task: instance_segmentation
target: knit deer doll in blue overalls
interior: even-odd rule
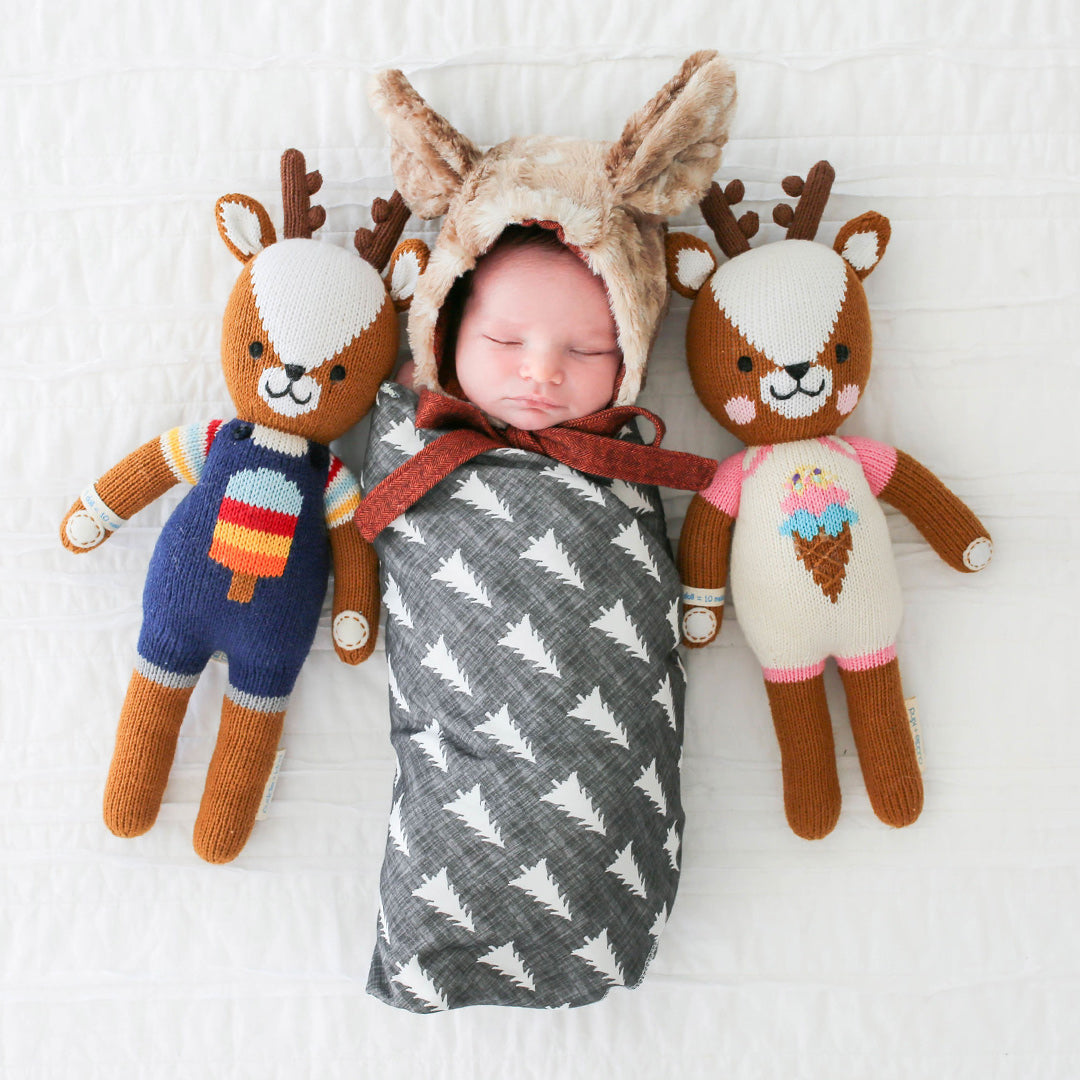
[[[136,662],[122,711],[104,802],[105,822],[116,835],[130,837],[147,832],[157,817],[188,699],[211,655],[225,653],[229,672],[217,741],[195,826],[194,849],[208,862],[224,863],[237,856],[249,837],[275,757],[289,695],[315,635],[331,565],[334,571],[332,639],[340,660],[355,665],[373,652],[380,609],[375,551],[350,524],[361,498],[356,479],[326,445],[366,415],[397,354],[398,332],[395,305],[403,306],[426,262],[426,247],[408,240],[389,255],[409,215],[399,195],[373,205],[374,230],[358,230],[355,252],[311,239],[326,213],[309,201],[321,184],[319,173],[307,173],[302,154],[290,149],[281,158],[286,237],[279,241],[265,208],[245,195],[219,198],[215,214],[221,238],[244,266],[225,309],[221,362],[237,418],[174,428],[135,450],[84,491],[63,520],[60,539],[74,553],[96,548],[137,512],[182,480],[193,486],[164,525],[148,568]],[[391,291],[379,275],[390,261]]]

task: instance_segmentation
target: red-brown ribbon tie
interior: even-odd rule
[[[587,474],[641,484],[658,485],[681,490],[699,491],[708,486],[718,462],[689,453],[664,449],[660,444],[666,429],[658,416],[638,406],[615,406],[563,424],[535,431],[494,427],[480,409],[470,403],[425,389],[421,390],[415,425],[417,429],[448,429],[375,486],[363,499],[353,518],[362,535],[370,541],[458,467],[491,449],[514,448],[541,454]],[[638,444],[615,437],[618,429],[637,416],[645,417],[657,431],[653,443]]]

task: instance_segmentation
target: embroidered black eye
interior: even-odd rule
[[[739,357],[737,364],[739,370],[745,373],[749,373],[753,368],[753,363],[751,357],[744,355]]]
[[[836,359],[837,363],[844,363],[849,357],[849,350],[847,346],[843,344],[836,344],[835,351]]]
[[[340,363],[332,368],[329,376],[330,380],[335,382],[343,380],[346,375],[346,370]]]
[[[262,356],[264,349],[263,344],[259,341],[252,341],[249,346],[249,355],[254,359],[258,359]]]

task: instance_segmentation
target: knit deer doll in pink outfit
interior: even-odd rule
[[[687,360],[697,395],[715,419],[748,445],[720,465],[709,487],[693,498],[682,533],[679,559],[684,585],[683,642],[700,648],[719,633],[729,575],[742,629],[761,666],[780,747],[787,819],[799,836],[818,839],[833,830],[841,800],[823,673],[827,657],[838,663],[864,780],[875,814],[891,826],[911,824],[924,804],[922,780],[907,716],[895,647],[902,614],[901,594],[886,521],[878,500],[892,504],[912,521],[942,559],[958,571],[975,572],[988,564],[992,549],[987,531],[971,511],[929,471],[902,451],[866,438],[834,434],[861,400],[871,367],[871,327],[863,280],[879,263],[891,234],[887,219],[871,211],[844,224],[831,248],[813,240],[835,174],[828,162],[819,162],[803,179],[789,176],[783,186],[799,203],[777,206],[773,218],[788,231],[785,239],[750,249],[758,218],[751,212],[736,220],[731,208],[744,194],[740,181],[713,187],[700,207],[728,261],[719,266],[708,244],[684,233],[668,237],[668,276],[675,290],[694,299],[687,331]]]

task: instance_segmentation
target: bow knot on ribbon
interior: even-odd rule
[[[364,498],[354,517],[361,534],[369,541],[457,468],[485,452],[501,448],[513,448],[544,455],[586,474],[698,492],[709,484],[717,464],[714,460],[660,447],[666,429],[658,416],[637,406],[616,406],[548,428],[528,432],[511,426],[497,429],[478,407],[468,402],[422,388],[416,415],[415,428],[446,431],[377,484]],[[643,416],[655,427],[656,435],[651,444],[631,443],[615,435],[632,418]]]

